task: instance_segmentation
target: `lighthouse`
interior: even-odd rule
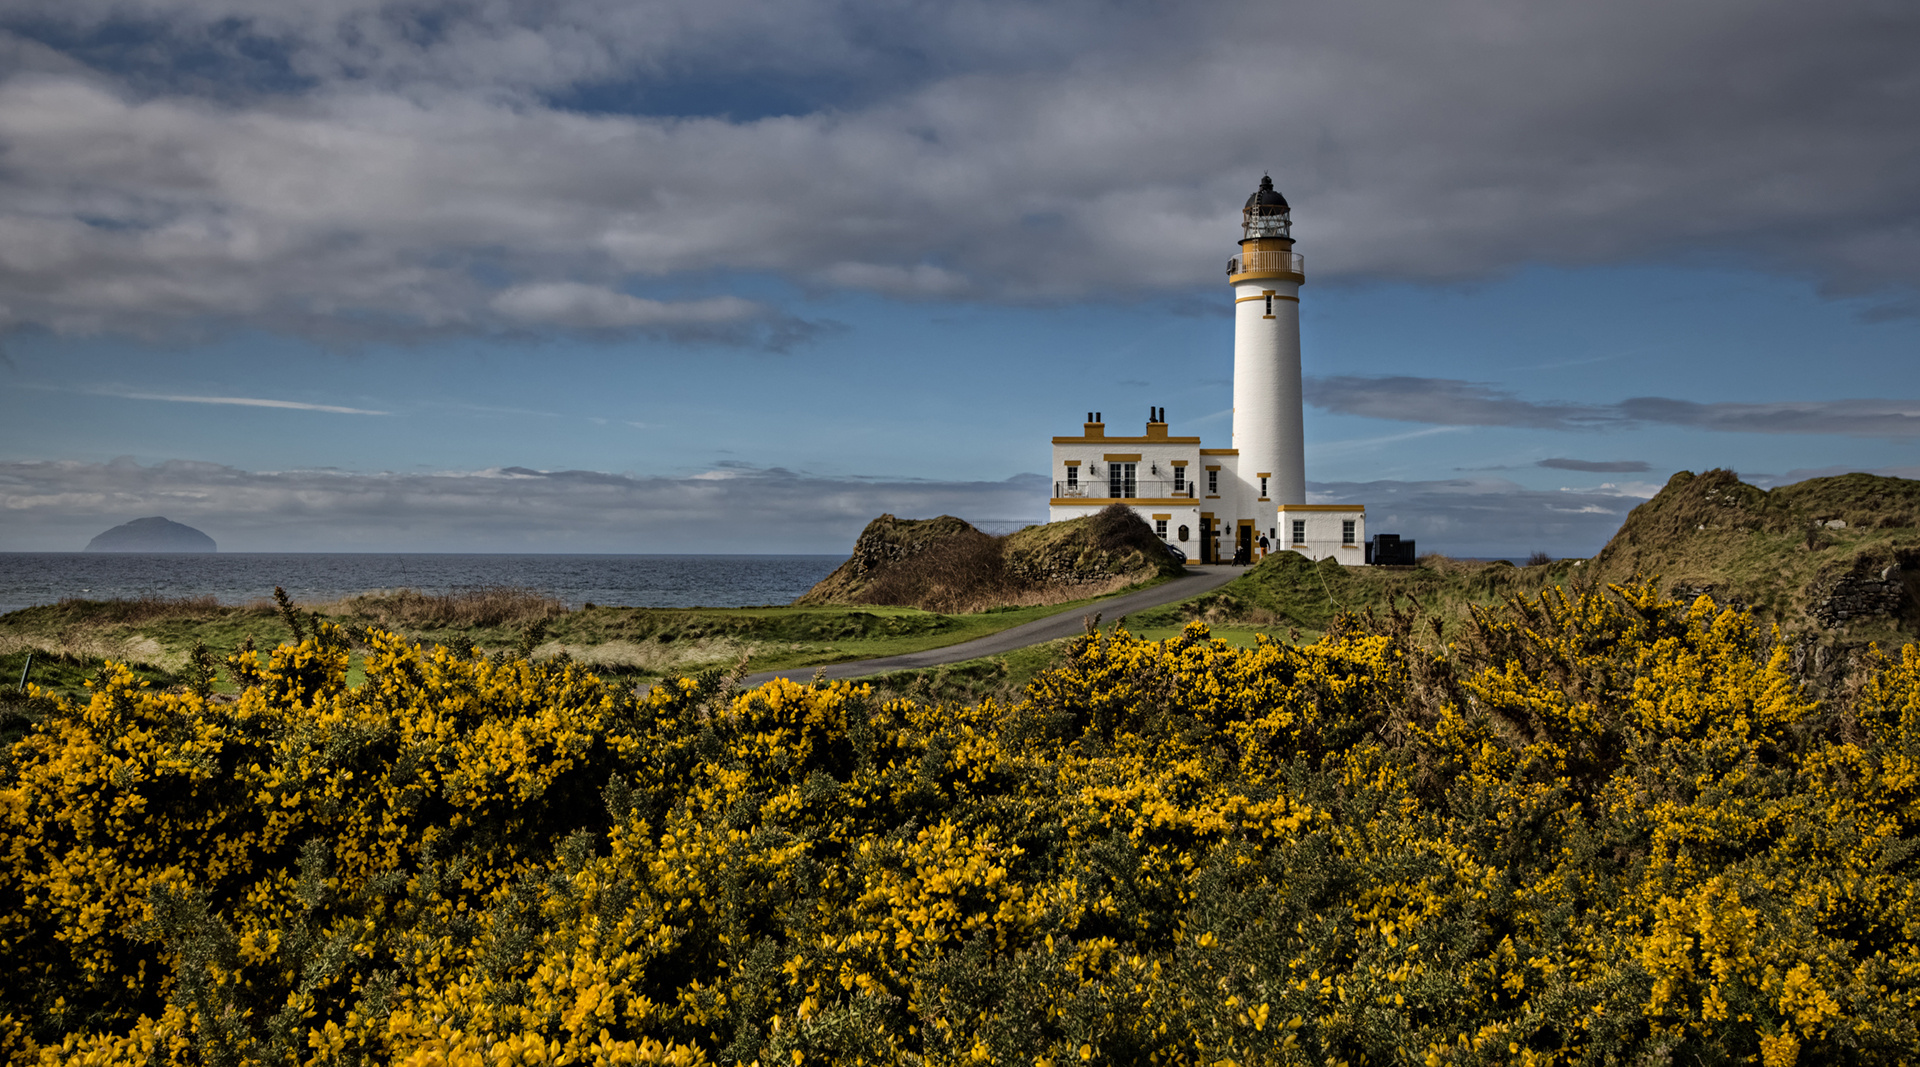
[[[1053,437],[1053,491],[1048,508],[1052,522],[1092,514],[1117,503],[1133,509],[1170,546],[1194,563],[1224,565],[1253,563],[1271,552],[1291,551],[1313,559],[1360,566],[1368,562],[1363,504],[1306,501],[1299,293],[1304,280],[1303,257],[1294,251],[1289,204],[1265,175],[1242,209],[1239,248],[1227,268],[1234,318],[1232,448],[1205,448],[1200,437],[1174,435],[1165,408],[1150,406],[1142,434],[1110,434],[1102,412],[1088,411],[1080,433]]]
[[[1304,283],[1303,256],[1293,251],[1289,204],[1265,175],[1243,208],[1240,252],[1229,261],[1228,271],[1235,312],[1232,439],[1242,477],[1254,482],[1261,500],[1281,505],[1306,503],[1299,310],[1299,287]]]

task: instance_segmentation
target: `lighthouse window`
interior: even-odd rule
[[[1273,294],[1267,293],[1265,296],[1265,315],[1269,317],[1273,316]]]
[[[1342,543],[1350,545],[1355,543],[1356,524],[1356,520],[1343,520],[1342,525]]]
[[[1185,490],[1185,467],[1173,467],[1173,489],[1176,494]]]
[[[1137,463],[1128,463],[1108,462],[1109,497],[1117,499],[1132,498],[1136,495]]]
[[[1164,539],[1167,534],[1168,524],[1168,520],[1162,519],[1155,519],[1155,531],[1158,536]]]
[[[1291,524],[1292,530],[1292,542],[1297,544],[1305,542],[1305,536],[1306,522],[1303,520],[1292,520]]]
[[[1078,486],[1079,468],[1076,466],[1070,466],[1066,468],[1066,483],[1068,487],[1073,488]]]
[[[1207,471],[1207,493],[1213,495],[1217,495],[1218,491],[1218,471],[1212,470]]]
[[[1268,478],[1263,475],[1260,479],[1260,496],[1265,499],[1268,495]]]

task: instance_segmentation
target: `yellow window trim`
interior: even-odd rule
[[[1202,439],[1198,436],[1188,437],[1164,436],[1121,437],[1109,436],[1054,436],[1051,443],[1055,445],[1086,444],[1100,444],[1104,445],[1121,444],[1152,444],[1157,445],[1178,444],[1199,445]]]
[[[1171,520],[1174,516],[1170,513],[1160,514],[1162,513],[1156,513],[1151,516],[1154,520]]]
[[[1104,461],[1109,462],[1136,462],[1141,460],[1142,454],[1132,453],[1134,454],[1107,454],[1103,456]]]
[[[1079,460],[1068,460],[1063,461],[1065,466],[1074,467],[1082,465],[1083,461]]]
[[[1175,460],[1169,461],[1171,466],[1180,467],[1189,465],[1189,461],[1182,459],[1180,460]]]
[[[1364,513],[1365,505],[1325,505],[1285,504],[1278,507],[1280,512],[1296,511],[1307,512],[1345,512]]]

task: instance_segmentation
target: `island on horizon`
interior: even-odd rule
[[[214,553],[218,551],[215,541],[201,530],[157,516],[133,520],[99,534],[90,541],[83,551],[90,552],[166,553]]]

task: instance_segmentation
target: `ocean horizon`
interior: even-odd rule
[[[212,553],[0,552],[0,614],[75,598],[95,600],[213,596],[221,603],[236,606],[270,598],[278,585],[298,604],[318,605],[363,592],[406,588],[436,595],[502,586],[528,589],[555,597],[575,609],[587,604],[648,607],[739,607],[783,605],[804,593],[847,558],[843,555],[803,554],[708,555],[686,554],[392,553]]]

